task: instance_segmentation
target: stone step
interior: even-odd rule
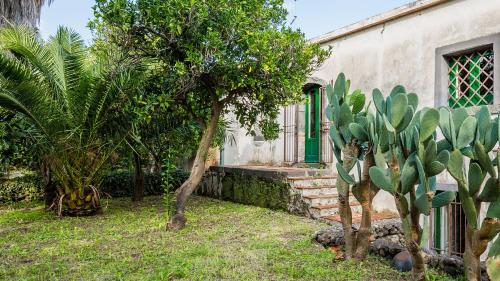
[[[324,205],[335,205],[339,204],[339,200],[337,192],[332,194],[327,194],[309,195],[303,196],[304,201],[311,206]],[[353,203],[357,202],[354,196],[350,195],[349,197],[349,201]]]
[[[383,212],[381,213],[373,213],[371,219],[372,217],[372,221],[376,221],[390,219],[398,218],[399,217],[397,214],[390,212]],[[322,217],[321,218],[322,220],[331,221],[341,222],[341,220],[340,215],[336,214],[338,215],[333,215]],[[360,213],[353,213],[352,216],[353,223],[359,223],[361,222],[362,214]]]
[[[337,204],[335,205],[315,205],[310,207],[309,210],[312,217],[316,219],[320,218],[339,214],[339,205]],[[357,202],[352,202],[350,205],[353,213],[357,213],[361,212],[361,205]]]
[[[303,196],[321,195],[328,194],[337,194],[338,191],[334,185],[317,185],[315,186],[299,186],[293,187],[294,191],[295,191]]]
[[[303,186],[324,185],[335,185],[336,183],[336,176],[321,176],[317,177],[288,177],[287,179],[289,183],[290,183],[292,187],[297,186]]]

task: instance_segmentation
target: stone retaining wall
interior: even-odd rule
[[[253,170],[235,167],[225,167],[213,166],[205,173],[204,178],[196,193],[200,195],[233,202],[287,211],[298,214],[304,212],[307,207],[302,205],[302,200],[290,192],[290,186],[286,179],[287,174],[279,171]]]
[[[372,231],[374,239],[370,246],[370,253],[378,255],[390,259],[402,251],[406,250],[403,231],[399,220],[384,220],[384,221],[373,222]],[[464,275],[464,267],[463,258],[456,256],[450,256],[438,254],[431,250],[427,249],[423,249],[425,259],[428,266],[439,269],[453,276]],[[326,247],[336,246],[344,244],[343,231],[339,224],[330,228],[321,230],[313,235],[313,239],[318,243]],[[483,263],[482,270],[482,277],[485,281],[489,280],[486,272],[486,268]]]

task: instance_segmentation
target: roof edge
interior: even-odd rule
[[[321,44],[329,42],[337,39],[343,37],[357,33],[373,27],[379,25],[416,13],[436,6],[442,4],[453,1],[454,0],[418,0],[393,9],[378,15],[371,17],[350,25],[341,28],[317,37],[310,39],[309,42]]]

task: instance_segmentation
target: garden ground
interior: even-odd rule
[[[0,206],[0,280],[408,280],[410,276],[391,269],[388,261],[371,255],[365,262],[338,262],[332,264],[333,253],[312,242],[311,235],[316,231],[327,226],[323,223],[277,211],[199,197],[191,197],[188,208],[188,227],[178,232],[165,232],[165,215],[161,197],[147,197],[143,203],[134,204],[127,198],[110,200],[109,205],[102,215],[94,217],[57,219],[53,213],[45,212],[41,206]],[[431,280],[454,280],[432,271],[428,273]]]

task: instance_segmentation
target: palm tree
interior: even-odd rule
[[[47,1],[49,5],[54,1],[52,0],[0,0],[0,26],[4,25],[7,22],[14,24],[25,24],[34,27],[39,23],[42,5],[43,6]]]
[[[24,115],[35,125],[41,136],[38,142],[43,148],[41,152],[59,184],[57,200],[60,214],[79,215],[92,214],[100,209],[99,194],[98,189],[103,167],[109,163],[110,158],[127,133],[127,128],[110,128],[108,121],[117,117],[117,112],[113,102],[117,100],[123,100],[122,96],[130,90],[125,87],[132,85],[131,72],[121,65],[114,67],[109,63],[109,59],[92,55],[86,47],[78,34],[66,28],[59,28],[56,34],[47,41],[43,41],[36,32],[25,26],[11,27],[0,30],[0,106]]]

